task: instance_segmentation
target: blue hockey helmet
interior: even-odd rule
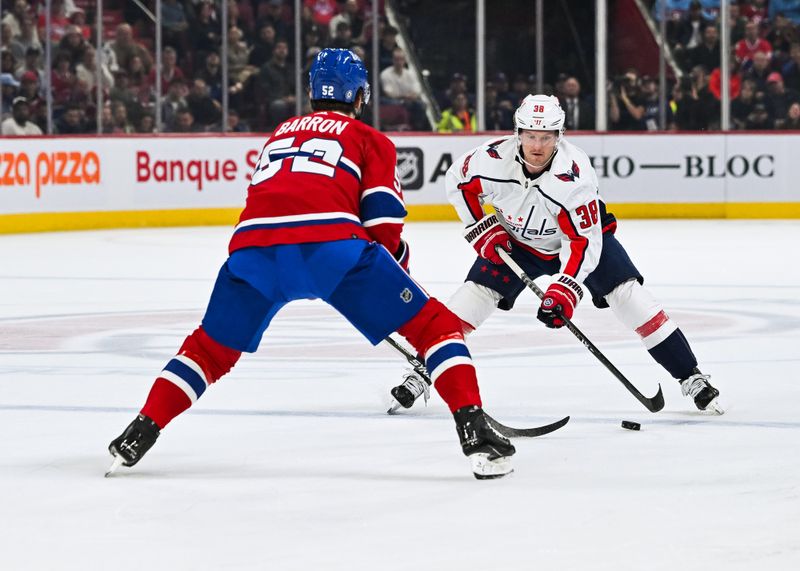
[[[326,48],[317,55],[310,69],[309,76],[310,100],[328,100],[342,102],[350,104],[354,102],[359,89],[363,90],[363,102],[365,106],[369,102],[370,94],[370,89],[367,70],[360,58],[350,50],[338,48]]]

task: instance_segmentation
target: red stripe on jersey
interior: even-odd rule
[[[481,179],[477,177],[469,181],[458,185],[458,188],[462,191],[462,196],[471,214],[476,221],[480,220],[484,216],[484,212],[480,202],[479,195],[483,193]]]
[[[657,331],[662,325],[666,323],[669,319],[665,312],[663,310],[634,331],[642,338],[645,338]]]
[[[615,219],[614,221],[610,223],[603,227],[602,232],[603,233],[609,233],[614,234],[617,228],[617,222]]]
[[[338,224],[322,224],[275,229],[243,230],[235,233],[229,244],[229,253],[246,247],[331,241],[357,238],[371,241],[372,239],[363,227],[355,223],[342,223]]]
[[[578,234],[567,211],[562,209],[558,216],[559,227],[570,240],[570,256],[561,273],[576,277],[584,260],[586,250],[588,249],[589,241],[587,237]]]

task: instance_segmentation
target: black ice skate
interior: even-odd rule
[[[412,371],[404,376],[403,382],[399,385],[391,389],[391,394],[394,399],[387,413],[391,414],[395,412],[401,407],[408,409],[413,405],[417,398],[424,396],[425,404],[429,400],[430,394],[430,385],[416,373]]]
[[[511,457],[515,452],[515,448],[508,439],[500,434],[487,420],[482,409],[477,406],[468,406],[457,410],[454,414],[458,435],[464,454],[471,460],[473,472],[477,479],[488,479],[499,478],[513,472]]]
[[[683,396],[692,396],[697,408],[702,411],[708,411],[722,415],[724,411],[718,401],[719,391],[708,382],[710,375],[704,375],[695,367],[692,375],[680,382]]]
[[[128,426],[122,434],[111,442],[108,448],[115,460],[105,476],[111,475],[120,465],[131,466],[135,465],[154,444],[160,433],[159,427],[149,417],[139,414],[135,420]]]

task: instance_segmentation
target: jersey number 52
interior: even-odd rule
[[[250,184],[256,185],[274,176],[283,168],[285,159],[291,158],[291,171],[295,172],[316,174],[329,177],[334,177],[336,168],[343,154],[343,146],[335,139],[313,138],[306,141],[298,147],[292,146],[294,142],[294,136],[273,141],[265,146],[254,169]]]

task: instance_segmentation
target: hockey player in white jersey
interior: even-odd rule
[[[717,399],[719,392],[697,368],[697,361],[683,333],[648,290],[642,286],[644,280],[615,236],[616,220],[607,210],[599,192],[597,176],[586,153],[563,138],[565,116],[555,96],[528,95],[515,113],[515,134],[488,141],[458,158],[446,173],[446,195],[466,226],[464,237],[479,253],[465,280],[446,305],[461,319],[465,334],[479,327],[496,309],[510,310],[525,284],[504,264],[494,248],[503,247],[531,278],[547,275],[553,276],[536,316],[549,328],[561,328],[565,323],[561,316],[571,319],[576,306],[586,296],[599,308],[610,308],[619,320],[639,336],[650,355],[680,383],[683,394],[692,398],[697,409],[723,413]],[[421,394],[427,395],[427,384],[412,372],[391,393],[399,405],[409,408]],[[487,214],[482,205],[490,204],[496,212]]]

